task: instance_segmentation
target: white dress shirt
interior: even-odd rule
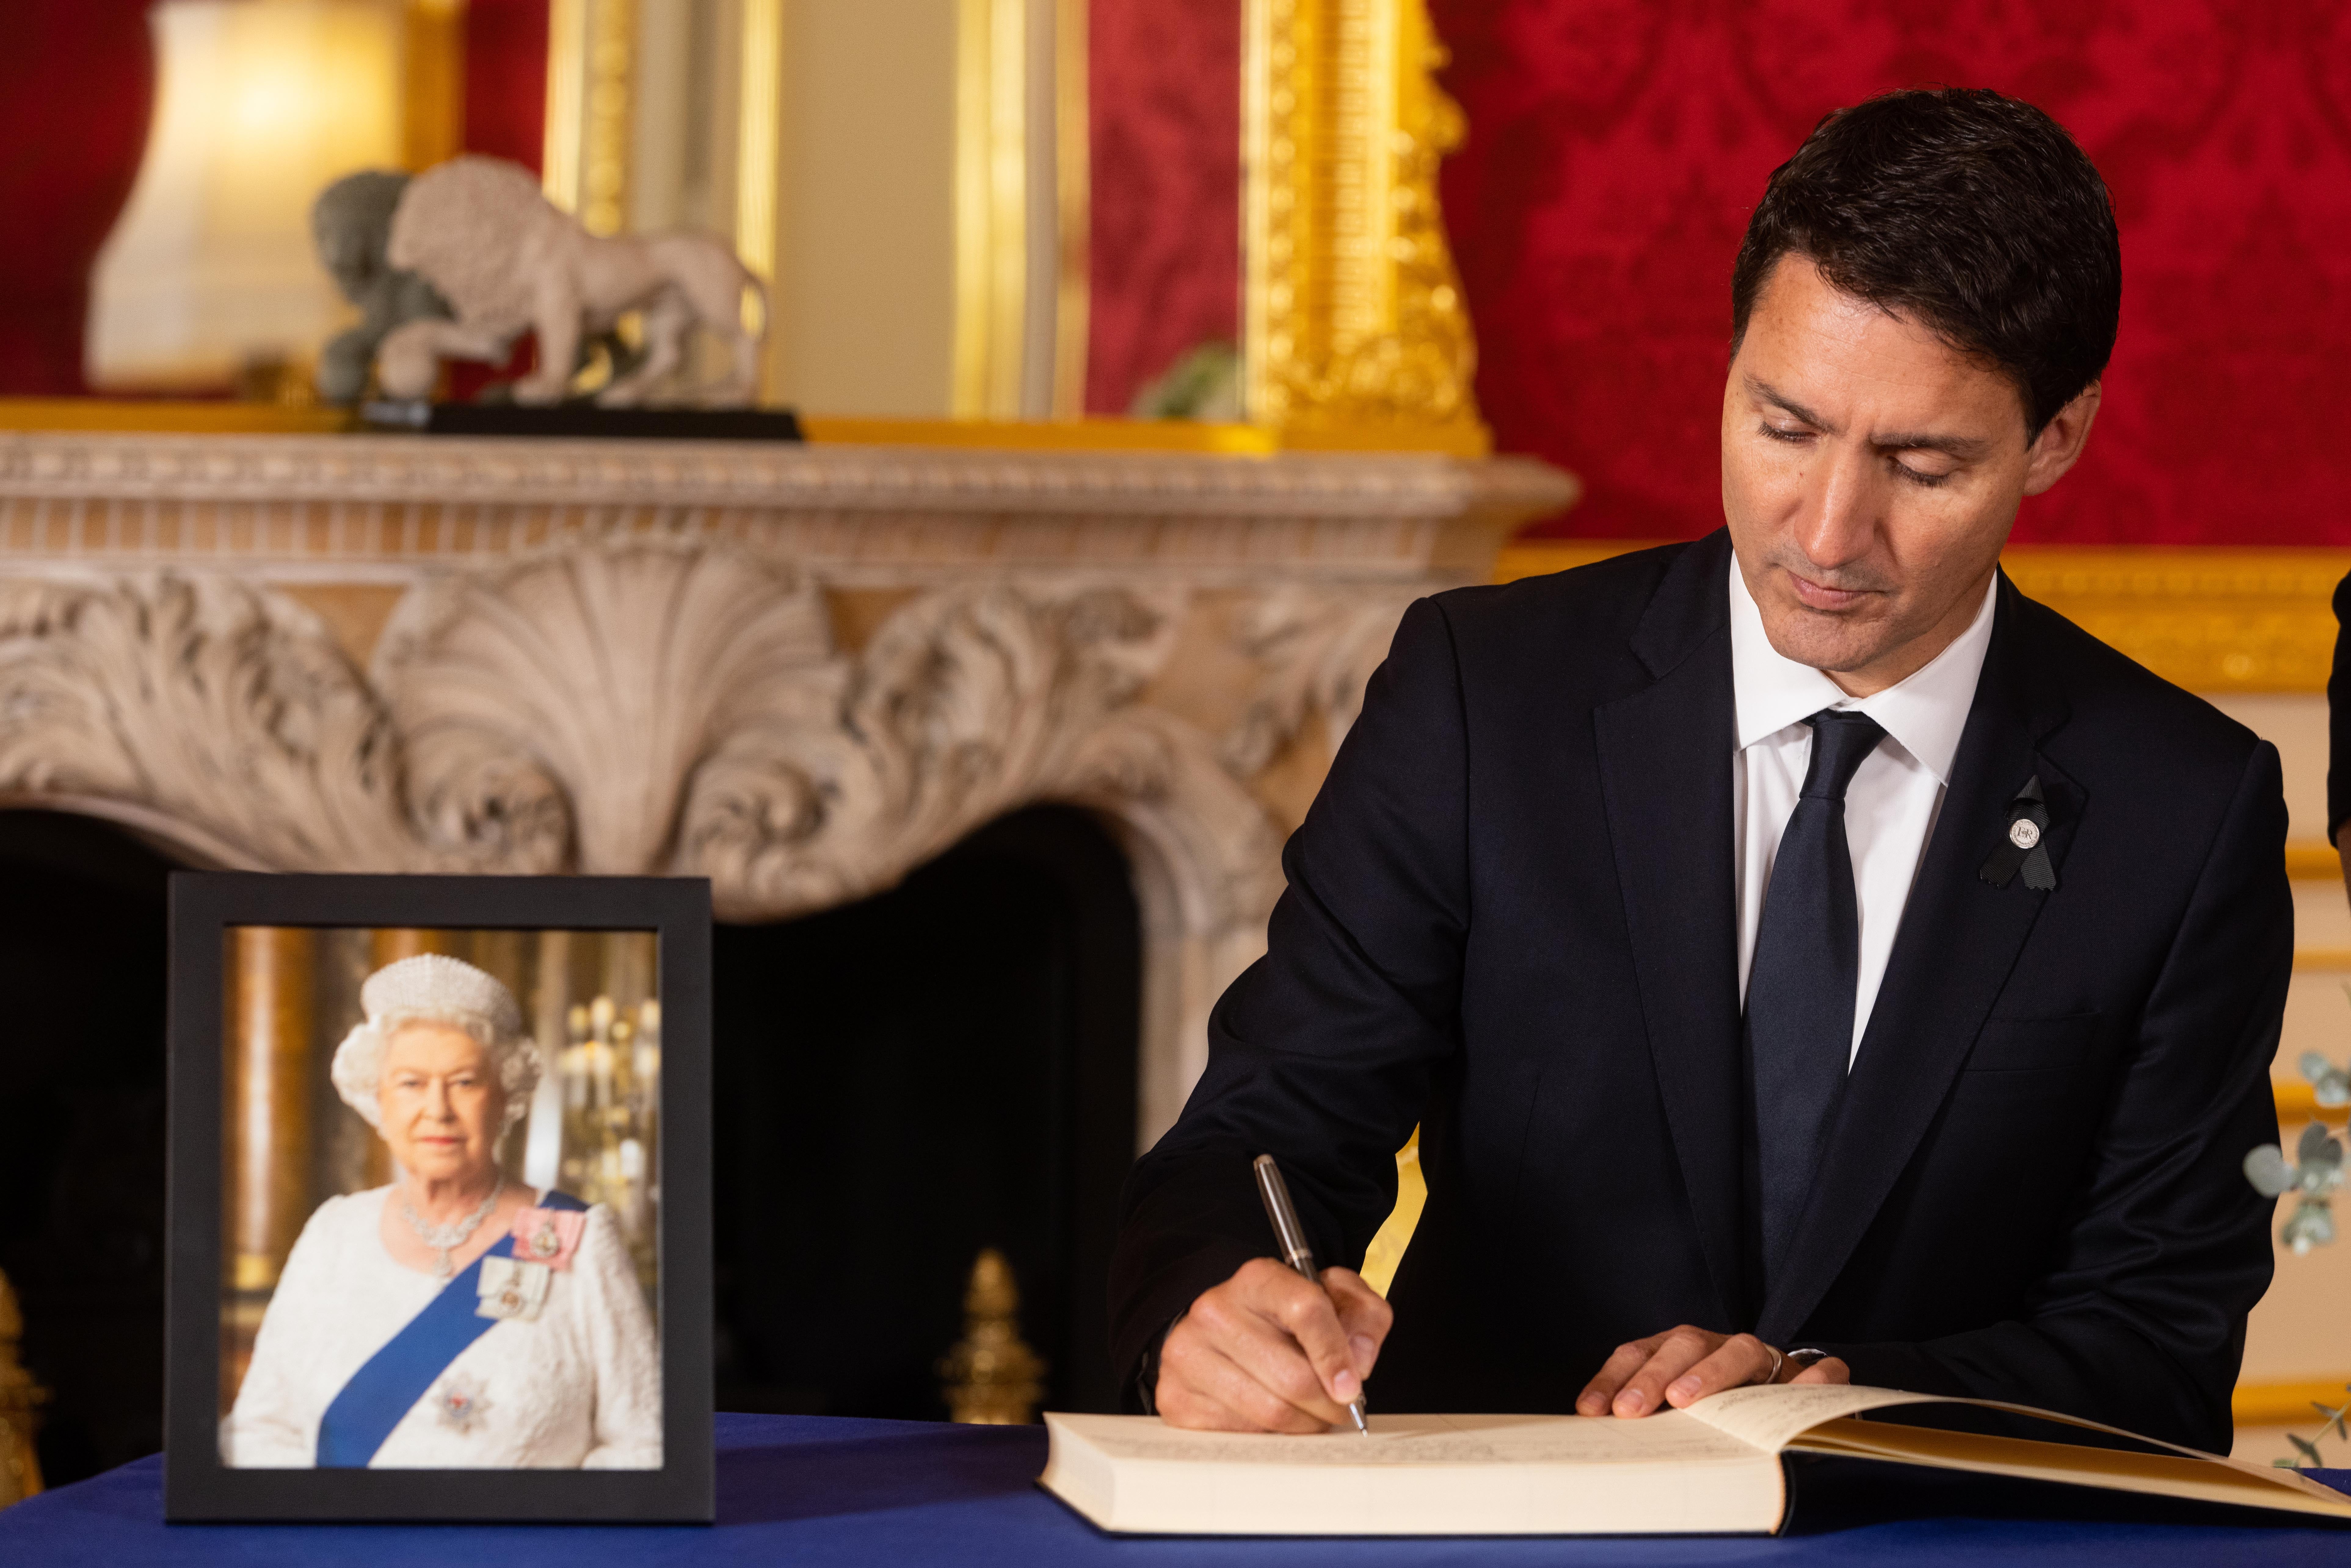
[[[1991,634],[1996,579],[1969,628],[1932,661],[1897,685],[1864,698],[1851,698],[1821,670],[1783,658],[1768,641],[1760,612],[1734,559],[1729,570],[1737,752],[1732,777],[1740,980],[1743,998],[1774,857],[1807,773],[1813,737],[1804,719],[1826,707],[1862,712],[1887,733],[1854,775],[1846,794],[1845,822],[1858,905],[1859,951],[1851,1051],[1857,1054],[1915,878],[1941,805]]]

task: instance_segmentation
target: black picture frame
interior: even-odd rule
[[[685,878],[348,875],[178,873],[170,881],[168,1227],[164,1515],[169,1521],[448,1521],[710,1522],[715,1515],[710,1162],[711,892],[706,880]],[[658,1287],[664,1399],[664,1465],[659,1470],[240,1469],[222,1464],[218,1443],[223,1268],[225,932],[238,926],[653,931],[656,936],[657,989],[663,1015],[662,1134],[655,1151],[661,1196]]]

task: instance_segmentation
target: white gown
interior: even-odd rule
[[[613,1217],[601,1205],[591,1207],[570,1269],[555,1271],[538,1318],[497,1321],[454,1359],[392,1430],[371,1461],[371,1469],[658,1469],[662,1466],[661,1367],[650,1315]],[[389,1186],[326,1200],[308,1221],[288,1259],[257,1334],[250,1367],[221,1430],[222,1461],[231,1468],[313,1468],[320,1418],[349,1379],[444,1288],[444,1282],[392,1260],[379,1230]]]

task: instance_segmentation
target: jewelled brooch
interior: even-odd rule
[[[464,1434],[468,1433],[485,1417],[491,1406],[485,1395],[468,1380],[454,1377],[444,1381],[430,1396],[440,1424]]]
[[[478,1282],[477,1316],[500,1320],[535,1321],[539,1315],[550,1289],[551,1272],[548,1265],[509,1258],[486,1257],[482,1260]]]
[[[579,1211],[535,1207],[523,1209],[516,1217],[510,1230],[515,1239],[514,1257],[567,1272],[584,1233],[586,1215]]]

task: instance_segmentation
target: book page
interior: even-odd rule
[[[1803,1452],[1885,1459],[1950,1469],[2249,1506],[2351,1517],[2351,1499],[2293,1471],[2200,1454],[2150,1454],[1990,1435],[1845,1419],[1834,1420],[1800,1437],[1791,1447]]]
[[[1813,1384],[1742,1386],[1712,1395],[1682,1412],[1766,1452],[1779,1452],[1803,1432],[1823,1423],[1872,1410],[1917,1403],[1941,1403],[1935,1396],[1863,1385]]]
[[[1683,1412],[1769,1452],[1784,1449],[1872,1458],[2177,1496],[2351,1516],[2351,1499],[2291,1471],[2212,1455],[2071,1416],[2006,1402],[1923,1395],[1859,1385],[1784,1385],[1741,1387],[1710,1396]],[[2166,1450],[2179,1458],[1853,1419],[1865,1412],[1921,1404],[1968,1406],[2124,1437]]]
[[[1052,1419],[1080,1432],[1113,1460],[1160,1460],[1275,1466],[1396,1466],[1533,1464],[1687,1463],[1722,1459],[1751,1461],[1759,1456],[1754,1446],[1678,1411],[1636,1420],[1567,1416],[1372,1415],[1369,1437],[1347,1428],[1316,1436],[1199,1432],[1171,1427],[1155,1418],[1058,1415]]]

